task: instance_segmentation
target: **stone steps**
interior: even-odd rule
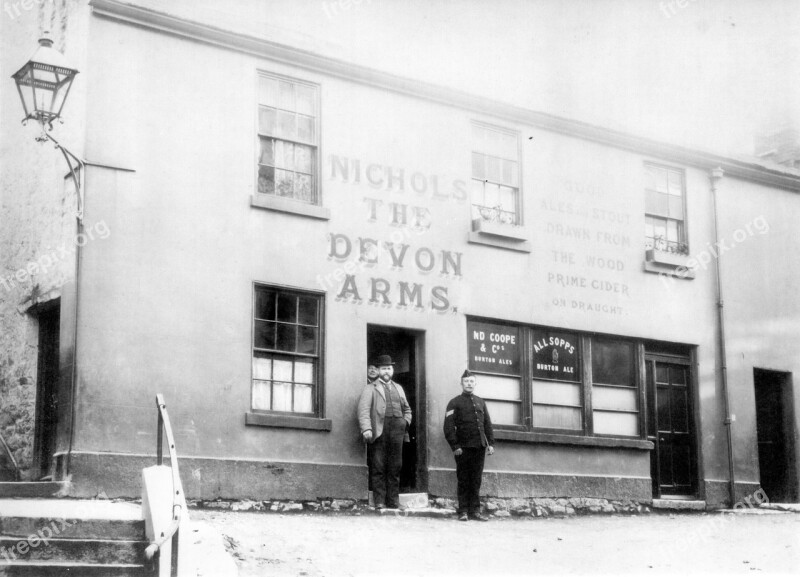
[[[146,575],[144,551],[148,544],[140,506],[127,503],[116,503],[105,500],[40,499],[0,499],[0,577],[74,575],[93,577],[99,576],[118,577],[140,577]]]
[[[67,483],[63,482],[41,481],[33,481],[31,482],[0,482],[0,499],[11,498],[24,498],[33,499],[58,497],[66,493]]]

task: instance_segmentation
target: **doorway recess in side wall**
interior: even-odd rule
[[[772,371],[755,368],[754,375],[757,444],[761,487],[771,502],[788,503],[798,503],[798,487],[794,440],[795,436],[792,381],[790,373]]]

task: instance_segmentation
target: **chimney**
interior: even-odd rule
[[[800,129],[796,123],[786,123],[779,126],[775,126],[771,129],[765,130],[756,136],[754,140],[756,157],[767,160],[792,168],[800,168]]]

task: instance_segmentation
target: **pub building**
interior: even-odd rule
[[[792,376],[800,371],[800,304],[794,290],[800,275],[795,228],[800,212],[800,170],[762,158],[734,158],[659,142],[417,81],[255,34],[248,26],[199,20],[178,5],[167,15],[143,3],[94,0],[65,14],[68,54],[79,69],[62,134],[83,156],[84,228],[107,232],[83,243],[78,277],[68,255],[56,269],[3,277],[3,339],[17,338],[1,367],[3,435],[13,432],[17,460],[30,478],[70,479],[70,495],[139,496],[140,468],[153,463],[156,430],[155,395],[163,392],[173,424],[185,490],[189,499],[366,499],[367,468],[355,412],[370,360],[389,354],[414,413],[402,471],[402,490],[452,498],[455,491],[454,459],[442,433],[445,405],[459,390],[464,368],[477,374],[477,394],[486,399],[495,429],[496,453],[487,459],[482,494],[498,498],[587,497],[648,503],[669,498],[703,502],[708,508],[732,504],[762,488],[772,501],[797,501],[797,402]],[[15,196],[4,199],[16,251],[3,251],[3,271],[23,270],[48,248],[74,238],[72,214],[52,207],[75,202],[74,190],[54,160],[51,178],[19,179],[31,157],[47,154],[7,117],[3,135],[22,146],[8,151],[5,180],[19,184]],[[23,61],[26,55],[11,49],[3,58]]]

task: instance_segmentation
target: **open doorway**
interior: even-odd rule
[[[55,449],[58,419],[59,363],[60,301],[56,300],[41,307],[37,312],[39,328],[38,372],[36,398],[36,416],[34,440],[33,467],[34,475],[41,479],[52,478],[52,462]]]
[[[795,463],[793,396],[790,373],[754,369],[757,445],[761,487],[771,502],[794,503],[798,501],[796,461]]]
[[[371,361],[380,355],[386,354],[391,356],[395,365],[393,380],[402,386],[412,411],[412,421],[409,431],[410,442],[403,445],[403,465],[400,477],[400,493],[426,492],[428,483],[427,472],[426,426],[425,421],[426,409],[424,369],[424,333],[401,328],[377,325],[367,325],[367,358]]]

